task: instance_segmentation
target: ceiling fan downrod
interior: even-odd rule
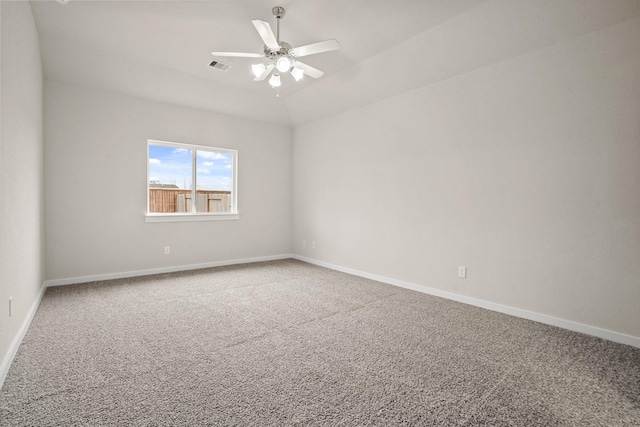
[[[284,8],[279,6],[277,6],[272,8],[272,13],[273,15],[276,19],[276,40],[279,44],[280,42],[280,19],[284,16],[286,12]]]

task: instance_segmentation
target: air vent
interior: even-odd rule
[[[226,71],[232,67],[232,65],[227,64],[219,62],[214,60],[209,64],[211,67],[222,71]]]

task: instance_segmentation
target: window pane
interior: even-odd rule
[[[148,172],[149,188],[149,213],[179,213],[191,212],[192,166],[192,150],[189,149],[149,144]]]
[[[232,211],[233,169],[233,153],[198,150],[196,153],[196,175],[197,195],[196,212],[202,212],[227,213]]]

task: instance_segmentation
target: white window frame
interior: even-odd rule
[[[238,220],[239,216],[237,204],[238,150],[215,147],[205,146],[149,139],[147,140],[146,161],[146,166],[147,170],[146,177],[146,197],[145,222],[166,222],[199,221]],[[227,213],[196,212],[196,202],[191,203],[191,212],[187,213],[157,213],[149,212],[149,177],[150,172],[149,163],[149,149],[150,145],[156,145],[179,148],[190,149],[192,154],[192,201],[196,200],[197,185],[196,178],[196,168],[197,162],[196,151],[212,151],[232,154],[232,211]]]

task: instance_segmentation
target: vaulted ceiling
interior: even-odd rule
[[[45,79],[83,85],[186,106],[288,126],[295,126],[382,99],[418,87],[434,83],[610,25],[640,14],[640,2],[636,0],[526,0],[268,0],[148,1],[89,1],[71,0],[66,4],[51,0],[31,2],[40,40]],[[331,38],[340,41],[340,50],[307,57],[305,62],[326,72],[323,78],[316,80],[306,77],[299,83],[284,78],[278,96],[266,81],[254,82],[250,67],[254,60],[240,58],[226,61],[234,66],[224,72],[210,67],[211,51],[261,52],[263,44],[251,23],[251,19],[263,19],[275,27],[272,6],[283,6],[287,12],[281,23],[281,38],[294,47]]]

